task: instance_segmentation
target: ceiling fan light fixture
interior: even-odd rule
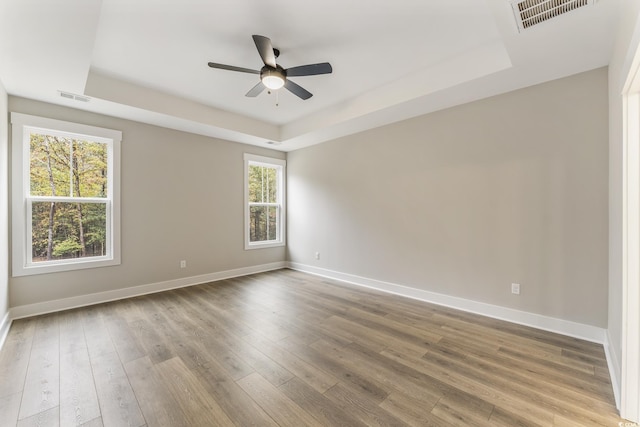
[[[284,86],[285,82],[284,77],[279,73],[274,72],[274,73],[269,72],[262,75],[262,82],[267,88],[271,90],[275,90],[279,89]]]

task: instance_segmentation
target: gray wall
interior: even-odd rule
[[[119,130],[123,131],[122,152],[122,187],[121,198],[122,262],[120,266],[14,278],[10,279],[10,306],[16,306],[153,283],[286,260],[284,247],[244,251],[243,242],[243,153],[248,152],[280,158],[285,158],[284,153],[167,129],[9,96],[9,110],[18,112]],[[187,260],[187,269],[179,269],[179,260]]]
[[[607,327],[608,233],[607,69],[603,68],[423,116],[290,153],[288,159],[288,258],[294,262],[601,327]],[[510,294],[511,282],[521,283],[521,296]],[[316,251],[320,252],[320,261],[313,258]]]
[[[8,116],[7,107],[8,97],[1,80],[0,83],[0,249],[0,340],[2,334],[1,323],[8,311],[9,305],[8,274],[8,265],[9,261],[8,252],[9,247],[8,228],[8,205],[9,201],[8,182],[8,157],[9,153],[8,132]]]

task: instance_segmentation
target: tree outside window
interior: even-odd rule
[[[284,244],[284,194],[284,172],[285,162],[282,160],[250,155],[246,154],[245,159],[245,211],[247,234],[245,249],[273,246],[279,246]]]
[[[59,259],[104,256],[106,247],[107,145],[103,143],[73,139],[39,133],[30,133],[30,182],[32,238],[32,262],[49,261]],[[99,202],[91,201],[97,198]]]

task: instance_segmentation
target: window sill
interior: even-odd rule
[[[122,262],[118,259],[103,257],[97,257],[83,260],[75,260],[67,262],[62,261],[56,262],[44,262],[27,266],[13,266],[12,277],[16,277],[52,273],[87,269],[104,267],[118,265]]]
[[[285,242],[266,242],[264,243],[255,243],[245,244],[245,250],[250,250],[268,248],[281,247],[285,246]]]

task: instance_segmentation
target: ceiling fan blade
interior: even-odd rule
[[[262,93],[265,88],[266,88],[262,82],[258,82],[258,84],[254,86],[251,90],[249,90],[245,96],[250,97],[255,97]]]
[[[317,75],[324,74],[328,74],[332,73],[332,66],[327,62],[322,63],[312,64],[307,65],[292,67],[286,70],[287,75],[288,77],[305,76]]]
[[[284,86],[287,89],[295,95],[301,98],[301,99],[306,100],[313,96],[312,94],[305,89],[290,80],[287,79]]]
[[[255,44],[264,64],[269,66],[276,69],[276,60],[271,41],[269,38],[263,36],[257,35],[252,35]]]
[[[208,66],[212,68],[221,69],[240,72],[255,74],[260,74],[260,70],[255,70],[234,66],[210,62],[209,61]]]

